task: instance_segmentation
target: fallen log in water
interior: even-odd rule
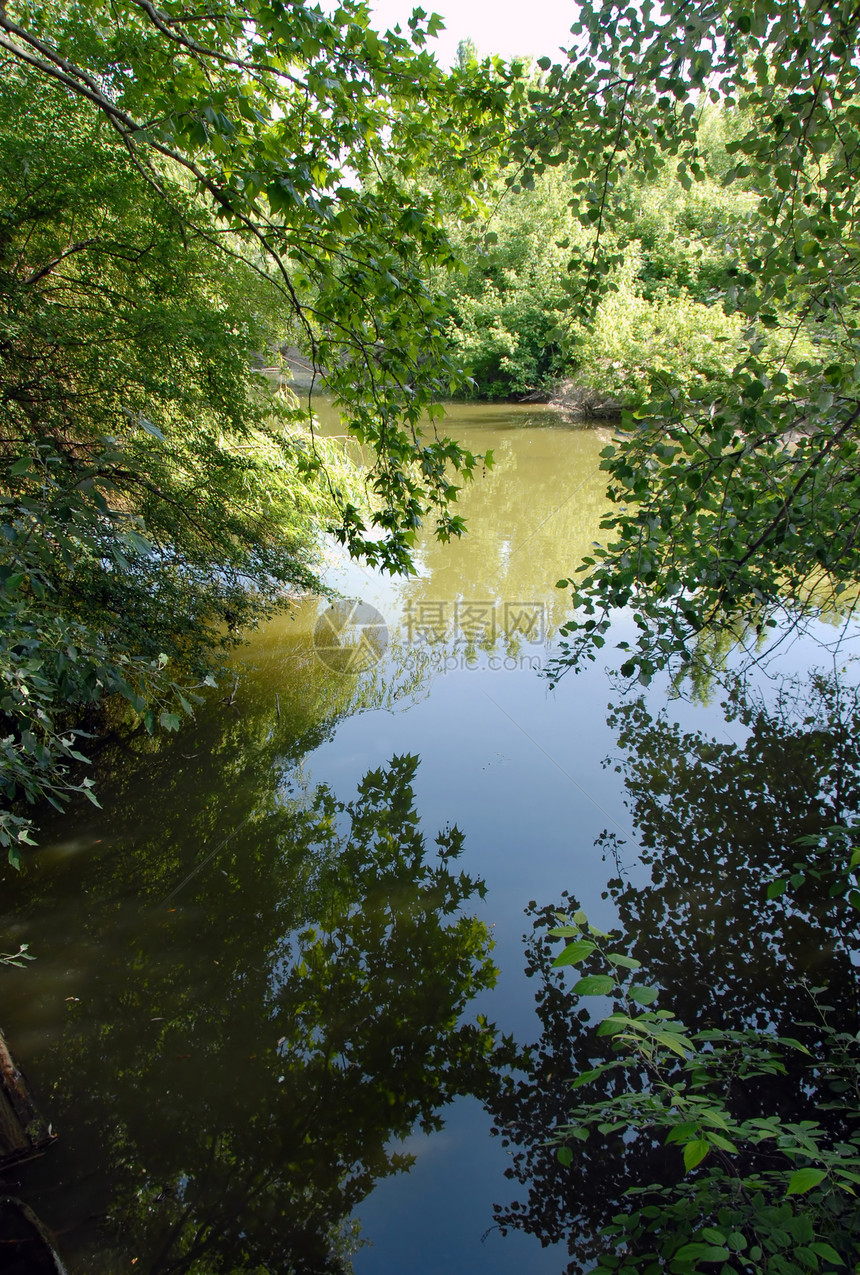
[[[38,1154],[53,1141],[54,1135],[34,1104],[24,1077],[14,1061],[4,1038],[0,1032],[0,1169]],[[65,1275],[65,1269],[53,1246],[49,1233],[27,1203],[10,1196],[0,1196],[0,1270],[5,1275]]]
[[[0,1031],[0,1168],[39,1153],[54,1139],[49,1126],[38,1111],[30,1095],[25,1079],[13,1059],[3,1036]]]

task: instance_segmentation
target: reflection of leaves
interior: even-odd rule
[[[624,751],[620,765],[651,881],[641,889],[617,876],[609,885],[624,928],[612,943],[641,963],[636,986],[660,985],[660,1003],[671,1007],[690,1030],[736,1031],[742,1040],[754,1041],[751,1028],[799,1037],[803,1049],[787,1051],[785,1074],[728,1075],[727,1100],[734,1119],[797,1123],[808,1117],[820,1120],[824,1143],[844,1137],[844,1099],[857,1075],[841,1068],[836,1054],[853,1050],[851,1035],[858,1027],[856,915],[847,896],[845,840],[834,856],[832,828],[854,823],[860,803],[860,704],[856,695],[824,678],[814,678],[805,694],[784,692],[770,710],[735,687],[727,707],[749,732],[741,744],[721,743],[650,716],[643,700],[617,707],[612,718]],[[545,1143],[574,1107],[627,1095],[631,1112],[648,1110],[647,1078],[635,1068],[622,1075],[614,1061],[612,1034],[597,1035],[588,1024],[589,1013],[571,998],[571,971],[560,967],[558,912],[574,912],[574,900],[535,912],[535,930],[527,945],[527,973],[538,977],[537,1006],[542,1025],[541,1041],[523,1056],[524,1076],[505,1083],[490,1104],[499,1131],[514,1147],[510,1173],[529,1194],[497,1212],[500,1226],[527,1229],[546,1241],[567,1240],[574,1272],[593,1262],[602,1244],[597,1233],[619,1209],[626,1190],[680,1179],[684,1166],[676,1147],[663,1148],[644,1120],[628,1133],[606,1127],[575,1146],[567,1169]],[[583,948],[579,967],[589,987],[605,972]],[[827,1005],[813,1001],[803,983],[806,977],[827,986]],[[768,898],[768,883],[781,874],[791,886],[780,898]],[[794,871],[800,858],[808,859],[805,872]]]
[[[599,1268],[630,1274],[658,1269],[675,1269],[688,1259],[725,1260],[734,1252],[750,1251],[753,1271],[797,1275],[819,1266],[804,1247],[795,1248],[794,1263],[783,1255],[790,1238],[797,1245],[811,1245],[831,1237],[848,1257],[852,1253],[859,1215],[853,1199],[860,1166],[860,1141],[852,1128],[857,1113],[852,1101],[829,1102],[837,1135],[814,1118],[793,1122],[776,1114],[758,1115],[768,1102],[749,1104],[747,1091],[752,1078],[785,1076],[789,1055],[799,1048],[809,1060],[804,1088],[825,1084],[837,1099],[832,1080],[837,1064],[856,1083],[860,1067],[855,1041],[831,1030],[822,1066],[797,1041],[771,1032],[706,1030],[688,1034],[669,1009],[640,1011],[632,1001],[628,974],[620,975],[604,945],[598,945],[615,1004],[628,1010],[611,1014],[596,1032],[615,1037],[617,1060],[579,1075],[571,1088],[589,1084],[591,1093],[554,1132],[553,1142],[588,1141],[591,1132],[621,1133],[627,1145],[645,1135],[682,1150],[685,1176],[677,1181],[677,1166],[667,1160],[668,1179],[629,1190],[602,1236],[610,1251],[600,1254]],[[623,1072],[627,1080],[616,1093],[607,1093],[605,1084],[591,1084],[611,1071]],[[692,1172],[710,1155],[705,1172]],[[574,1164],[572,1148],[569,1156],[561,1163]],[[784,1203],[789,1196],[810,1197]]]
[[[611,718],[627,756],[621,767],[652,883],[643,890],[612,884],[625,930],[636,937],[635,955],[647,963],[651,981],[678,988],[677,1013],[688,1023],[703,1023],[708,1016],[730,1025],[772,1025],[775,1005],[780,1004],[778,1025],[786,1029],[798,1018],[807,1017],[808,1002],[794,984],[801,971],[847,995],[846,1012],[853,1013],[853,977],[843,951],[855,943],[856,921],[842,898],[829,898],[831,881],[804,880],[784,902],[768,904],[767,887],[774,878],[793,875],[799,839],[851,821],[860,806],[860,702],[847,688],[816,677],[804,695],[787,687],[771,710],[734,687],[726,708],[749,731],[742,744],[721,743],[649,715],[642,700],[622,706]]]
[[[600,452],[608,440],[603,431],[562,427],[542,410],[534,414],[504,407],[496,420],[484,409],[472,418],[469,407],[457,407],[457,426],[475,423],[472,445],[485,450],[489,444],[495,454],[494,471],[462,491],[457,499],[470,531],[462,541],[442,547],[427,539],[420,549],[422,572],[404,586],[402,595],[416,616],[422,605],[447,605],[441,627],[445,635],[454,634],[454,601],[483,604],[494,598],[523,609],[536,604],[544,608],[541,617],[551,631],[567,615],[568,599],[552,586],[557,574],[572,569],[592,546],[595,530],[606,507],[605,485],[600,478]],[[512,644],[509,653],[516,655],[516,622],[499,607],[498,630]],[[573,490],[559,487],[559,474],[577,475]],[[537,589],[534,563],[539,562],[545,585]],[[516,438],[516,430],[525,426],[530,431],[526,441]],[[527,633],[521,634],[525,646],[530,640]]]
[[[452,867],[463,845],[457,828],[446,829],[429,848],[420,829],[412,791],[418,760],[408,755],[364,776],[356,799],[346,804],[323,786],[304,799],[280,800],[247,823],[218,856],[219,871],[199,874],[176,893],[169,910],[161,906],[122,935],[116,933],[110,867],[121,877],[159,850],[148,843],[111,863],[99,889],[106,903],[87,917],[88,941],[98,944],[102,960],[52,1063],[59,1085],[55,1109],[70,1174],[83,1157],[93,1160],[116,1187],[111,1216],[143,1271],[205,1274],[272,1269],[309,1273],[347,1269],[342,1229],[352,1210],[379,1178],[403,1169],[409,1161],[390,1147],[418,1123],[425,1130],[441,1127],[440,1109],[459,1093],[485,1093],[497,1045],[489,1024],[463,1020],[470,998],[496,980],[486,926],[461,910],[484,885]],[[104,1131],[93,1147],[85,1129]]]

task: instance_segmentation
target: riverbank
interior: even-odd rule
[[[566,379],[557,383],[550,394],[547,404],[553,409],[563,413],[570,420],[620,421],[624,408],[624,404],[591,388],[578,385],[572,380]]]
[[[580,422],[591,421],[614,422],[620,421],[625,404],[590,387],[577,384],[573,379],[567,378],[555,383],[550,390],[540,390],[524,396],[511,397],[502,401],[522,406],[526,405],[545,406],[564,415],[568,420]],[[284,347],[280,352],[280,360],[277,365],[261,366],[259,372],[298,394],[325,393],[324,374],[314,368],[310,360],[295,347]],[[497,401],[478,398],[474,401],[480,402]]]

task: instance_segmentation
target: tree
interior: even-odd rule
[[[2,435],[2,562],[0,566],[4,797],[54,797],[80,782],[66,767],[79,763],[73,720],[112,692],[125,696],[151,729],[158,718],[170,729],[190,707],[190,687],[206,678],[211,655],[243,623],[281,603],[286,592],[312,584],[313,521],[334,512],[334,501],[309,464],[308,443],[286,401],[265,392],[250,356],[273,338],[271,307],[242,263],[223,259],[202,233],[190,233],[183,222],[188,196],[174,187],[172,206],[156,195],[76,100],[48,85],[36,99],[33,76],[12,74],[6,81],[0,115],[0,176],[6,213],[0,244]],[[0,835],[13,846],[28,825],[22,816],[4,812]]]
[[[410,180],[432,152],[469,150],[469,132],[483,111],[480,89],[450,90],[430,54],[416,51],[437,28],[439,19],[410,19],[411,40],[391,31],[383,38],[368,28],[367,8],[351,0],[328,19],[318,10],[280,3],[230,4],[212,15],[189,14],[179,3],[160,10],[146,0],[131,0],[122,6],[86,3],[62,6],[11,7],[0,16],[0,46],[15,65],[30,68],[92,106],[147,182],[165,198],[163,173],[181,174],[194,193],[183,220],[190,226],[201,209],[217,217],[207,234],[229,254],[238,235],[248,262],[277,290],[286,320],[289,315],[355,434],[378,451],[373,485],[382,505],[371,521],[385,536],[369,538],[354,508],[344,509],[342,534],[352,548],[390,567],[408,566],[408,536],[429,511],[439,514],[441,534],[456,534],[460,525],[445,507],[453,492],[446,466],[470,470],[475,462],[447,440],[421,442],[418,422],[434,396],[456,384],[461,372],[448,357],[445,336],[425,280],[429,266],[453,262],[432,206]],[[450,133],[456,124],[464,135],[457,144]]]
[[[456,51],[456,65],[460,71],[465,72],[474,64],[478,62],[478,52],[477,47],[473,39],[467,37],[459,42]]]
[[[503,170],[493,171],[492,218],[488,223],[451,232],[468,270],[443,284],[451,309],[451,333],[475,377],[471,393],[486,398],[538,394],[558,396],[562,377],[561,395],[603,405],[617,412],[620,405],[635,409],[672,389],[684,397],[694,386],[730,381],[742,344],[743,319],[713,304],[713,291],[731,280],[731,240],[743,231],[756,197],[747,191],[723,190],[711,174],[712,160],[723,158],[720,144],[709,147],[708,176],[687,192],[671,172],[649,182],[628,171],[616,194],[619,203],[631,216],[612,229],[613,247],[625,257],[606,278],[608,286],[588,315],[571,315],[571,279],[567,268],[571,247],[586,249],[593,231],[580,223],[570,199],[570,167],[565,163],[549,168],[516,193],[504,189]],[[790,353],[789,369],[810,350],[795,340]],[[712,133],[725,114],[714,109],[710,119]],[[768,342],[781,355],[777,333]],[[603,230],[602,245],[607,248],[608,231]]]
[[[391,570],[408,569],[415,530],[429,517],[442,539],[460,533],[463,521],[448,507],[476,459],[419,422],[459,377],[426,276],[453,259],[432,201],[419,193],[411,174],[456,121],[463,141],[444,143],[452,171],[485,116],[491,130],[496,106],[483,100],[477,76],[449,88],[422,46],[426,27],[414,18],[409,37],[369,31],[366,7],[350,1],[330,19],[299,4],[231,4],[207,15],[139,0],[116,5],[84,3],[7,6],[0,11],[0,48],[4,89],[1,166],[5,211],[0,227],[2,395],[3,550],[0,565],[4,811],[0,836],[14,860],[30,822],[11,807],[22,798],[60,800],[69,787],[90,787],[78,778],[80,713],[114,693],[125,697],[148,726],[177,727],[207,669],[211,648],[314,582],[309,549],[315,523],[332,525],[351,550]],[[272,351],[284,338],[302,341],[357,438],[370,446],[372,502],[361,501],[344,470],[331,472],[331,450],[307,431],[311,413],[268,393],[251,368],[254,351]]]
[[[571,262],[573,312],[587,316],[607,289],[623,254],[611,232],[632,215],[618,193],[629,170],[650,178],[672,166],[684,187],[703,180],[703,102],[709,97],[734,115],[726,184],[743,183],[758,196],[744,232],[725,245],[734,260],[713,301],[745,321],[744,346],[730,382],[657,397],[629,417],[604,462],[616,510],[603,522],[608,539],[571,592],[579,613],[569,622],[566,667],[589,657],[604,643],[613,608],[631,606],[641,633],[625,656],[622,670],[647,682],[658,666],[694,660],[698,634],[729,619],[766,633],[784,610],[797,620],[827,605],[841,606],[860,575],[857,492],[860,379],[856,227],[858,219],[858,15],[851,3],[704,2],[658,10],[584,5],[575,30],[579,54],[570,67],[552,67],[546,89],[520,128],[518,154],[540,167],[571,160],[575,208],[592,239]],[[804,335],[813,349],[789,374],[784,358],[768,354],[768,337],[778,328],[784,331],[783,350]]]

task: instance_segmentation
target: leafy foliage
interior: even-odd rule
[[[194,704],[193,688],[207,679],[211,651],[231,641],[240,625],[284,602],[285,592],[312,584],[313,523],[335,512],[306,433],[286,400],[271,395],[252,368],[252,353],[271,341],[272,324],[252,272],[213,249],[205,228],[191,233],[184,220],[188,197],[176,185],[172,204],[157,196],[82,105],[49,86],[37,99],[31,75],[11,73],[5,82],[0,119],[0,173],[6,214],[0,237],[1,466],[3,475],[0,580],[4,801],[58,799],[71,788],[92,792],[89,779],[80,779],[79,716],[112,694],[124,697],[147,725],[175,729]],[[14,856],[30,825],[14,808],[3,811],[0,838]]]
[[[354,505],[343,510],[341,533],[352,549],[391,568],[409,566],[408,538],[425,515],[436,512],[443,535],[460,529],[445,507],[455,493],[448,466],[470,473],[476,462],[449,440],[421,436],[421,414],[462,375],[447,353],[443,326],[425,277],[430,267],[454,263],[433,202],[420,194],[412,175],[438,158],[454,175],[462,155],[494,128],[495,107],[469,75],[449,86],[429,54],[419,51],[440,20],[410,20],[410,36],[370,31],[366,6],[350,0],[327,19],[319,10],[272,0],[222,7],[216,13],[197,16],[172,3],[162,11],[145,0],[131,0],[119,6],[105,3],[14,6],[0,18],[0,46],[14,60],[86,101],[129,153],[144,179],[160,191],[165,164],[193,186],[191,223],[200,211],[216,218],[215,240],[229,248],[231,234],[280,300],[285,328],[290,321],[341,407],[349,429],[377,452],[373,486],[379,501],[369,534]]]
[[[571,594],[579,611],[568,627],[567,665],[592,657],[605,638],[612,609],[632,606],[641,635],[625,656],[625,671],[647,681],[658,666],[691,659],[696,635],[729,617],[768,629],[784,603],[798,616],[837,600],[858,579],[856,486],[858,401],[856,232],[858,131],[857,15],[853,7],[754,2],[636,11],[613,5],[583,7],[575,30],[581,56],[568,68],[553,67],[533,117],[522,124],[520,154],[538,153],[538,166],[569,161],[580,221],[594,233],[571,261],[575,303],[585,320],[611,288],[624,254],[618,231],[634,217],[624,193],[629,172],[655,179],[671,167],[685,188],[706,181],[704,97],[734,113],[725,148],[732,160],[721,181],[756,195],[742,234],[724,244],[732,262],[714,282],[714,301],[743,322],[743,345],[729,381],[692,386],[686,394],[656,394],[629,417],[604,461],[616,510],[604,521],[608,539]],[[812,349],[791,368],[786,365],[794,340],[805,333]]]
[[[574,1079],[576,1089],[616,1071],[623,1073],[612,1096],[579,1105],[557,1132],[562,1162],[571,1162],[570,1138],[586,1141],[592,1128],[607,1136],[620,1132],[636,1140],[659,1138],[682,1152],[684,1177],[676,1183],[635,1188],[628,1192],[629,1210],[616,1216],[603,1232],[615,1250],[601,1255],[598,1269],[624,1271],[670,1270],[679,1274],[717,1262],[723,1271],[779,1272],[783,1275],[843,1267],[853,1254],[858,1217],[855,1188],[860,1182],[860,1139],[855,1128],[838,1141],[818,1120],[786,1121],[779,1114],[738,1117],[737,1104],[747,1086],[759,1078],[786,1073],[785,1052],[806,1049],[796,1041],[770,1033],[711,1029],[688,1033],[670,1010],[649,1007],[658,1001],[658,988],[634,982],[640,963],[611,950],[610,940],[580,914],[549,932],[556,937],[587,934],[567,947],[554,964],[575,964],[596,953],[607,971],[599,988],[583,977],[573,988],[581,995],[612,995],[616,1008],[600,1022],[596,1034],[611,1038],[619,1055]],[[829,1106],[851,1121],[860,1071],[855,1037],[826,1027],[826,1057],[810,1064],[809,1073],[836,1084]]]
[[[553,908],[538,908],[527,952],[543,1034],[522,1059],[524,1078],[509,1082],[491,1104],[498,1130],[514,1146],[510,1176],[529,1188],[527,1197],[497,1210],[498,1221],[568,1245],[573,1273],[620,1256],[625,1269],[670,1269],[686,1244],[717,1244],[703,1230],[736,1231],[746,1242],[721,1259],[734,1271],[756,1262],[771,1271],[795,1260],[794,1249],[827,1243],[849,1267],[856,1253],[856,1185],[848,1174],[857,1173],[857,916],[853,859],[860,770],[857,697],[835,678],[815,677],[807,687],[787,685],[773,701],[751,695],[738,678],[727,706],[737,742],[678,727],[637,699],[612,712],[641,868],[625,862],[625,846],[607,833],[597,843],[618,867],[606,890],[622,929],[606,936],[589,927],[574,901],[560,905],[569,919],[560,927]],[[824,1254],[812,1248],[794,1269],[830,1269]],[[812,1179],[792,1176],[807,1169],[822,1175],[803,1194],[796,1189]],[[563,1164],[548,1148],[564,1128]]]
[[[196,15],[173,3],[162,9],[148,3],[49,3],[0,9],[0,69],[4,83],[0,136],[0,245],[3,511],[0,614],[2,645],[3,842],[14,861],[30,824],[14,805],[92,788],[80,775],[80,716],[115,694],[125,698],[148,727],[176,728],[208,673],[210,651],[314,581],[311,546],[317,527],[328,524],[354,552],[391,570],[407,570],[416,530],[429,518],[443,540],[462,532],[462,519],[448,507],[477,459],[420,422],[442,389],[448,392],[461,376],[426,276],[454,260],[433,201],[420,194],[411,175],[436,152],[455,173],[475,134],[492,133],[498,113],[470,72],[448,86],[422,45],[439,20],[412,20],[409,37],[371,32],[365,6],[349,2],[328,19],[317,10],[265,0]],[[270,392],[251,366],[287,339],[303,344],[341,409],[348,428],[372,454],[368,501],[314,433],[311,411]],[[462,139],[438,144],[443,122]]]
[[[720,282],[726,282],[732,258],[726,242],[748,217],[751,196],[743,192],[726,193],[712,179],[703,179],[703,188],[689,193],[670,174],[649,186],[629,176],[619,197],[631,211],[631,224],[615,228],[613,239],[619,249],[619,260],[608,276],[609,288],[586,319],[577,311],[577,274],[568,270],[571,244],[585,251],[591,231],[579,223],[569,167],[560,165],[535,176],[529,188],[508,192],[500,174],[488,199],[490,216],[481,228],[461,228],[454,238],[467,270],[447,285],[451,309],[451,336],[474,376],[473,395],[484,398],[556,393],[560,378],[622,406],[639,407],[657,392],[728,380],[741,349],[742,318],[727,315],[714,296]]]

